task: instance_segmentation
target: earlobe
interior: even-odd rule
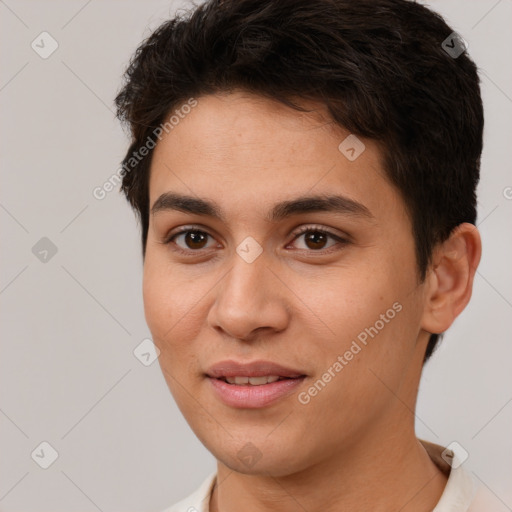
[[[448,329],[455,319],[463,310],[471,298],[474,276],[481,257],[481,240],[478,230],[473,224],[463,223],[457,227],[446,241],[438,245],[434,250],[431,266],[427,273],[425,294],[425,302],[422,320],[422,328],[427,332],[439,334]]]

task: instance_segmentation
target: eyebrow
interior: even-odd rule
[[[341,195],[312,195],[299,197],[275,204],[265,219],[273,223],[295,215],[313,212],[331,212],[370,219],[374,219],[374,217],[365,205]],[[152,215],[162,211],[175,210],[187,213],[213,217],[223,222],[227,222],[218,203],[200,198],[171,192],[166,192],[159,196],[151,208]]]

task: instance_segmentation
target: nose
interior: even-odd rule
[[[215,288],[216,297],[208,314],[208,322],[210,326],[231,338],[246,341],[251,341],[263,331],[270,333],[283,331],[288,324],[290,308],[287,301],[286,293],[287,289],[276,276],[271,268],[264,252],[256,260],[249,263],[236,253],[233,255],[231,268]]]

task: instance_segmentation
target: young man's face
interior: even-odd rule
[[[216,205],[221,217],[177,210],[164,201],[151,213],[144,269],[144,298],[146,319],[160,353],[160,365],[175,400],[198,437],[220,462],[239,472],[284,475],[302,470],[333,457],[347,456],[364,446],[367,451],[412,428],[417,385],[428,334],[422,330],[424,287],[419,284],[411,224],[399,192],[385,179],[378,147],[366,139],[364,152],[350,139],[338,149],[348,134],[319,114],[307,115],[260,97],[238,92],[230,94],[200,97],[196,106],[158,143],[153,156],[150,183],[150,208],[166,193],[184,195]],[[340,196],[336,209],[325,211],[283,208],[282,203],[313,197]],[[262,378],[246,385],[226,383],[221,377],[247,376],[254,375],[301,377],[260,385]],[[191,231],[177,236],[168,244],[161,243],[185,226]],[[225,361],[242,364],[242,368],[231,368]],[[267,361],[290,371],[267,367]]]

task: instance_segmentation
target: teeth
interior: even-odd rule
[[[249,377],[238,376],[234,377],[227,377],[225,378],[228,383],[238,385],[262,385],[278,381],[281,378],[278,376],[271,376],[253,377]]]

